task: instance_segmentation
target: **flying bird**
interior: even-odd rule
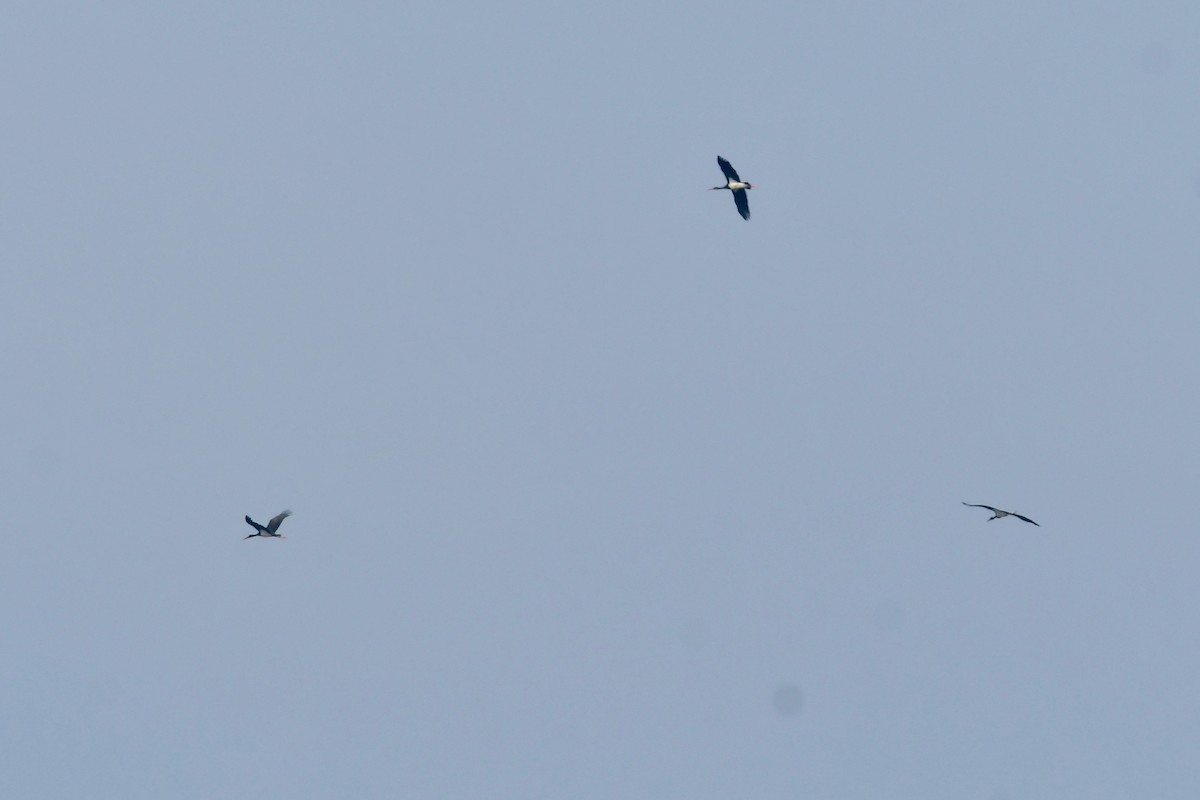
[[[728,160],[718,155],[717,162],[727,180],[724,186],[712,187],[711,191],[729,189],[732,193],[739,213],[746,220],[750,220],[750,214],[746,191],[755,187],[751,183],[742,181]]]
[[[987,505],[971,504],[963,502],[964,506],[983,508],[993,512],[993,516],[989,518],[989,521],[1009,516],[1015,517],[1026,522],[1040,527],[1040,525],[1031,519],[1022,515],[998,509]]]
[[[245,539],[251,538],[257,536],[267,537],[286,538],[277,532],[283,520],[293,513],[289,510],[285,510],[270,520],[266,526],[258,524],[247,515],[244,520],[250,525],[256,529],[256,533],[248,535]]]

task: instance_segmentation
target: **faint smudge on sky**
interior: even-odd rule
[[[1160,77],[1170,72],[1173,66],[1173,58],[1169,48],[1159,43],[1152,43],[1143,46],[1139,54],[1139,64],[1142,70],[1152,76]]]
[[[772,703],[777,713],[783,716],[796,716],[802,710],[804,703],[804,694],[798,686],[788,683],[783,683],[776,688],[772,696]]]

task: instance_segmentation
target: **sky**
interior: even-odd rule
[[[1200,778],[1200,543],[1195,516],[1200,276],[1200,6],[1193,2],[523,3],[16,3],[0,29],[4,130],[0,503],[0,796],[27,798],[726,798],[1044,800],[1194,797]],[[719,185],[718,153],[755,184],[746,223]],[[285,507],[284,540],[241,538]],[[1038,521],[994,520],[962,501],[1008,508]]]

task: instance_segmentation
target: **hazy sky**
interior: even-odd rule
[[[28,799],[354,798],[944,800],[1193,799],[1200,781],[1200,534],[1196,502],[1200,257],[1200,3],[633,3],[25,3],[7,8],[0,34],[5,149],[1,315],[4,361],[0,597],[0,796]],[[745,223],[719,185],[718,153],[756,184]],[[285,507],[284,541],[241,538]],[[959,504],[991,503],[1036,518],[1039,528]]]

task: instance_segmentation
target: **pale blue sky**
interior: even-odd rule
[[[0,604],[0,796],[26,798],[566,798],[890,800],[1192,799],[1200,782],[1200,538],[1196,516],[1200,245],[1200,4],[1019,2],[957,3],[254,4],[28,3],[9,8],[0,35],[6,144],[0,332],[4,336]],[[754,183],[749,224],[717,193],[719,152]],[[287,507],[286,541],[244,540],[246,513],[262,522]],[[962,501],[1007,507],[1041,522],[994,521]],[[804,699],[791,716],[774,706],[780,690]]]

